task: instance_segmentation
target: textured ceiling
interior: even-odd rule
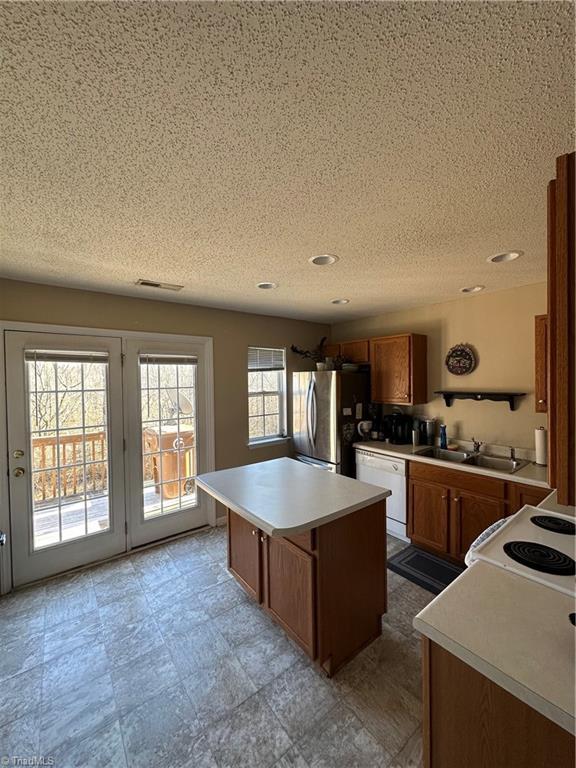
[[[496,290],[545,280],[545,191],[557,155],[572,149],[574,103],[574,6],[563,2],[193,3],[7,3],[0,4],[2,189],[0,273],[13,278],[321,320],[344,319],[458,297],[458,288],[478,282]],[[186,285],[179,295],[134,287],[139,277]],[[512,247],[526,251],[523,259],[498,266],[485,263],[486,256]],[[309,266],[308,257],[327,252],[341,257],[334,267]],[[256,281],[278,281],[277,291],[258,291]],[[334,308],[328,300],[342,296],[352,299],[348,306]]]

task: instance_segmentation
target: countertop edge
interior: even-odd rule
[[[507,473],[492,469],[461,464],[454,462],[449,462],[431,457],[422,456],[417,453],[407,453],[399,451],[395,451],[393,446],[382,448],[367,441],[354,443],[352,447],[382,454],[407,461],[416,461],[441,467],[478,475],[486,476],[526,485],[530,485],[552,491],[553,489],[545,482],[531,478],[523,477],[521,473],[526,467],[521,468],[517,473]],[[426,450],[426,446],[421,446],[422,450]],[[532,461],[528,466],[533,465]]]
[[[413,627],[422,634],[449,652],[468,665],[560,727],[574,735],[576,731],[574,718],[570,714],[507,675],[505,672],[490,664],[417,616],[413,620]]]
[[[201,479],[196,478],[197,485],[203,490],[225,506],[255,525],[269,536],[289,536],[308,531],[334,521],[354,512],[388,498],[391,494],[391,490],[383,489],[372,498],[353,504],[346,508],[327,515],[317,520],[287,528],[276,528],[225,496]]]

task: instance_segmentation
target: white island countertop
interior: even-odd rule
[[[312,467],[289,458],[280,458],[244,466],[199,475],[196,480],[198,486],[230,509],[251,522],[269,536],[288,536],[307,531],[325,524],[391,496],[390,490],[365,483],[348,477]]]

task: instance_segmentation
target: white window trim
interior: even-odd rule
[[[273,437],[267,438],[258,438],[248,442],[247,446],[250,450],[259,448],[268,447],[279,444],[285,444],[291,440],[290,436],[286,435],[286,436]]]
[[[262,447],[268,447],[277,444],[285,443],[291,440],[288,430],[287,401],[288,396],[287,381],[287,352],[286,347],[280,347],[264,346],[256,344],[249,344],[247,350],[251,348],[266,349],[282,349],[284,354],[284,367],[282,371],[282,390],[280,394],[281,403],[279,412],[281,419],[281,427],[282,431],[280,435],[248,439],[246,445],[251,449]],[[247,392],[247,403],[251,393]],[[247,376],[246,380],[248,380],[249,369],[247,369]],[[249,427],[249,416],[248,418],[248,429]]]
[[[6,393],[5,370],[5,352],[4,335],[5,331],[28,331],[38,333],[53,333],[129,338],[140,338],[145,337],[150,340],[187,343],[193,342],[203,345],[206,364],[206,411],[205,416],[207,471],[213,471],[215,467],[214,395],[213,337],[163,333],[150,333],[128,330],[85,327],[81,326],[4,321],[0,321],[0,391]],[[7,404],[5,395],[0,400],[0,529],[11,536],[8,483],[7,430]],[[12,589],[11,550],[11,543],[1,550],[0,563],[0,595],[8,592]],[[209,518],[211,526],[216,524],[216,510],[214,500],[210,497],[208,501]],[[124,428],[127,433],[126,422]]]

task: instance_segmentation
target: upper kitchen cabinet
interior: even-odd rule
[[[371,369],[371,378],[372,398],[373,402],[407,405],[421,404],[427,402],[427,339],[426,335],[410,334],[404,334],[370,339],[369,346]]]
[[[362,339],[364,340],[347,341],[340,344],[341,354],[348,362],[360,364],[369,362],[369,339]]]
[[[324,348],[324,353],[326,357],[332,357],[332,358],[340,356],[341,352],[341,345],[337,343],[331,344],[326,344]]]
[[[535,317],[535,411],[539,413],[547,413],[547,384],[548,380],[547,369],[547,351],[548,347],[547,332],[547,315],[539,315]]]
[[[575,371],[575,234],[574,230],[575,192],[575,152],[556,158],[556,177],[548,186],[548,404],[549,448],[549,484],[557,490],[557,502],[564,505],[574,505],[576,501],[576,445],[575,441],[576,423],[576,413],[574,394],[576,388]]]

